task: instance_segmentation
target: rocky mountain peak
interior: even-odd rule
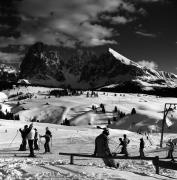
[[[72,51],[72,53],[68,54],[67,58],[63,57],[54,49],[52,47],[39,42],[30,47],[21,65],[21,78],[29,79],[31,83],[36,82],[45,85],[46,81],[48,85],[53,84],[49,82],[55,82],[54,85],[59,86],[61,85],[66,87],[69,86],[73,88],[79,88],[86,89],[102,87],[108,85],[115,84],[128,83],[133,82],[133,85],[136,85],[136,82],[141,83],[143,87],[147,85],[150,86],[168,86],[174,86],[177,80],[177,76],[173,74],[159,71],[152,69],[143,67],[137,63],[127,58],[114,50],[109,48],[107,52],[97,55],[92,51],[84,49],[77,49]]]
[[[61,66],[61,59],[59,56],[57,51],[53,50],[48,46],[40,42],[38,42],[31,46],[28,51],[24,58],[20,67],[21,72],[20,74],[20,78],[33,78],[33,77],[37,78],[48,79],[49,77],[54,78],[60,80],[64,79],[63,78],[61,71],[62,67]]]

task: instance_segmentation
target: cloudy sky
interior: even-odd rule
[[[177,73],[177,0],[4,0],[0,2],[1,13],[0,11],[0,45],[1,49],[11,44],[20,45],[26,44],[30,45],[37,41],[41,41],[48,44],[73,48],[83,47],[92,49],[98,52],[106,51],[110,47],[127,57],[139,63],[150,67]],[[18,61],[18,54],[0,51],[0,60],[9,61]]]

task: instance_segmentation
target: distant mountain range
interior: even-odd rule
[[[97,89],[109,91],[132,92],[148,93],[153,94],[158,91],[163,94],[169,91],[176,91],[177,83],[177,75],[163,71],[159,71],[142,66],[135,62],[127,58],[110,48],[107,52],[97,55],[93,52],[88,50],[76,50],[73,52],[68,52],[67,57],[52,47],[39,42],[40,43],[36,43],[29,48],[20,66],[20,73],[17,79],[26,79],[32,84],[44,85],[51,86],[80,89]]]

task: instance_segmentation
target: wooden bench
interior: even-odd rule
[[[141,158],[138,156],[127,156],[129,157],[121,156],[108,156],[110,157],[106,157],[106,158],[113,159],[125,159],[140,160],[150,160],[152,161],[154,166],[155,166],[156,172],[156,174],[159,174],[159,166],[164,163],[160,162],[162,161],[159,161],[159,157],[158,156],[152,157],[145,157]],[[58,154],[61,155],[70,156],[70,164],[74,164],[74,156],[79,157],[97,158],[105,158],[100,156],[94,156],[89,154],[85,154],[71,153],[65,153],[62,152]],[[164,160],[163,162],[165,162]]]

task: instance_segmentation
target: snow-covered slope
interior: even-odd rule
[[[172,103],[176,103],[176,98],[164,98],[142,94],[126,94],[98,92],[98,97],[87,97],[85,91],[82,95],[57,97],[51,96],[48,98],[52,88],[34,87],[31,86],[27,87],[21,86],[10,90],[6,90],[11,98],[3,104],[9,105],[18,114],[20,114],[20,121],[0,119],[0,129],[1,139],[0,144],[1,148],[0,159],[0,166],[1,168],[0,179],[60,179],[64,180],[71,179],[94,180],[107,179],[142,180],[168,179],[177,178],[176,171],[160,168],[160,175],[155,175],[155,169],[151,161],[124,159],[115,160],[121,164],[118,169],[106,167],[101,159],[88,158],[74,158],[74,165],[69,165],[69,157],[59,155],[58,152],[79,153],[84,153],[93,154],[95,138],[103,131],[96,126],[107,127],[109,117],[111,119],[109,142],[109,146],[112,152],[121,152],[117,147],[119,143],[119,138],[122,138],[123,134],[127,134],[130,141],[127,148],[130,156],[139,156],[139,142],[142,137],[145,142],[145,156],[153,157],[158,156],[167,162],[169,159],[164,159],[166,156],[166,148],[159,148],[161,125],[163,116],[164,104],[168,102]],[[18,151],[21,141],[21,134],[17,130],[25,125],[29,125],[31,120],[35,118],[41,122],[33,122],[35,128],[37,128],[40,135],[45,134],[45,128],[48,126],[52,133],[51,149],[52,153],[43,154],[45,139],[41,137],[39,141],[40,150],[35,152],[37,158],[28,158],[29,150],[25,151]],[[165,123],[164,146],[169,138],[176,139],[177,117],[176,109],[170,111],[167,117],[171,124],[170,128]],[[31,98],[24,99],[17,103],[19,99],[12,98],[18,94],[25,94],[30,93],[35,95]],[[118,115],[114,111],[116,105],[119,111],[126,112],[126,116],[115,121],[111,120]],[[105,106],[106,113],[101,113],[98,107],[97,112],[92,110],[92,105],[99,107],[102,102]],[[59,125],[65,117],[71,122],[72,126]],[[132,115],[130,113],[133,107],[136,109],[136,114]],[[174,157],[176,157],[176,151],[174,151]]]
[[[58,124],[62,123],[65,118],[69,120],[72,125],[77,126],[92,124],[93,125],[101,125],[107,124],[108,118],[112,119],[114,115],[113,111],[116,105],[120,111],[125,112],[127,116],[111,126],[111,128],[130,130],[135,132],[139,129],[145,129],[149,131],[160,131],[161,121],[163,117],[163,112],[164,104],[168,102],[176,103],[176,98],[161,98],[154,96],[145,95],[129,94],[120,94],[108,93],[98,92],[99,97],[86,98],[86,92],[80,96],[69,96],[57,98],[53,96],[48,97],[49,93],[52,89],[47,88],[31,87],[17,88],[9,91],[8,93],[10,97],[12,97],[17,94],[33,94],[34,97],[25,99],[17,106],[18,96],[9,100],[5,105],[10,105],[13,113],[18,114],[21,121],[30,121],[34,119],[44,123],[51,123]],[[177,126],[177,121],[174,120],[177,119],[177,114],[174,110],[172,118],[170,112],[168,117],[169,121],[173,122],[173,128],[169,129],[175,133]],[[105,104],[106,114],[100,112],[99,107],[98,110],[99,114],[92,110],[92,105],[98,107],[101,103]],[[129,115],[133,107],[136,108],[137,114],[133,116]],[[168,132],[170,130],[167,128]],[[157,129],[153,128],[157,127]]]
[[[127,65],[134,65],[138,67],[141,67],[139,64],[132,61],[119,53],[114,50],[110,48],[109,47],[109,52],[117,59],[121,61],[123,63]]]

